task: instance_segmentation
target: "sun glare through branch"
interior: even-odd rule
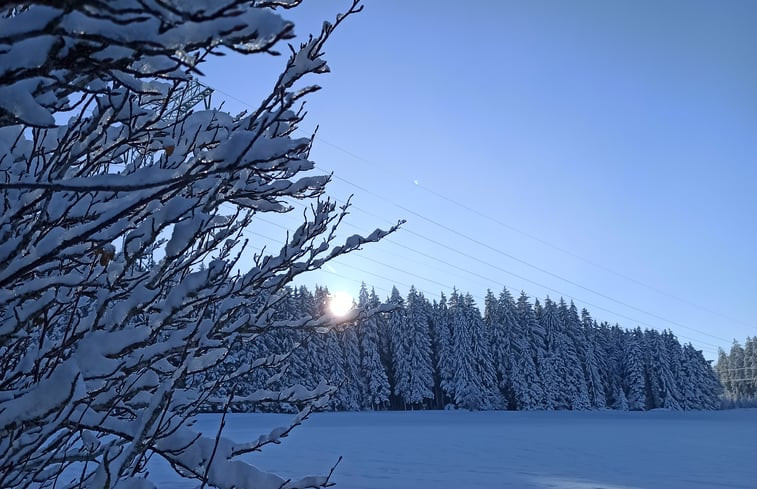
[[[353,297],[348,293],[340,291],[331,295],[329,299],[329,311],[335,316],[342,317],[352,310],[354,304]]]

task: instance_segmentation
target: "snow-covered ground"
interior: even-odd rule
[[[313,473],[326,473],[340,455],[344,457],[333,478],[338,487],[353,489],[468,489],[479,488],[640,489],[757,488],[757,408],[714,412],[466,412],[462,411],[430,412],[326,413],[315,414],[279,446],[272,446],[250,457],[259,467],[292,477]],[[235,440],[251,439],[273,427],[285,424],[289,416],[265,414],[236,414],[229,417],[225,434]],[[195,485],[174,477],[165,468],[156,466],[153,471],[161,488],[187,488]],[[206,415],[199,420],[198,425],[205,433],[215,433],[220,416]]]

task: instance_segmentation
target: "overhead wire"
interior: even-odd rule
[[[640,326],[644,326],[655,329],[655,326],[649,323],[601,306],[532,280],[485,261],[479,258],[421,234],[410,231],[410,233],[439,246],[459,254],[465,257],[523,280],[566,297],[593,308],[630,321]],[[488,281],[490,283],[496,283],[512,290],[516,288],[501,281],[484,276],[435,257],[430,256],[429,254],[387,238],[390,242],[415,253],[441,263],[451,268],[468,273]],[[429,283],[433,283],[448,291],[454,287],[389,264],[376,259],[372,259],[359,254],[356,258],[368,261]],[[395,278],[390,278],[351,264],[339,263],[339,265],[386,281],[393,284],[408,288],[412,287],[430,297],[438,295],[413,285],[399,281]],[[698,344],[705,351],[716,352],[719,345],[703,340],[691,337],[677,333],[678,337]],[[280,240],[258,232],[245,229],[243,233],[249,236],[256,236],[267,240],[280,246],[284,244]],[[274,221],[258,216],[259,221],[286,231],[291,231],[288,227]],[[362,282],[331,270],[324,268],[327,273],[358,283]],[[352,208],[380,219],[387,220],[368,211],[352,204]],[[472,295],[479,303],[483,304],[485,300],[482,296]],[[334,199],[339,203],[346,204],[340,199]],[[352,223],[346,222],[348,226],[356,227]],[[302,206],[306,207],[303,203],[294,202]]]
[[[724,338],[716,336],[648,311],[612,297],[547,270],[494,247],[425,216],[397,203],[392,202],[392,204],[404,211],[409,213],[445,230],[476,244],[538,271],[563,281],[571,285],[623,306],[654,318],[717,340],[724,341],[729,341]],[[558,290],[499,267],[496,268],[517,278],[560,294],[569,295]],[[418,237],[435,243],[448,249],[480,262],[481,260],[454,248],[442,244],[437,241],[415,232],[408,231]],[[338,176],[333,176],[338,179],[363,191],[379,197],[376,193]],[[591,304],[583,299],[583,303]],[[327,170],[320,168],[323,172]]]
[[[635,284],[653,291],[661,295],[671,298],[719,317],[749,327],[754,326],[712,309],[670,293],[596,262],[564,248],[549,242],[530,233],[521,230],[474,208],[438,192],[422,184],[416,180],[412,180],[414,186],[438,198],[451,203],[465,210],[497,224],[504,228],[519,234],[581,261],[594,267],[617,276]],[[376,166],[372,161],[331,142],[325,140],[321,137],[316,135],[316,140],[368,165],[372,168]],[[381,197],[364,187],[356,185],[340,176],[333,175],[338,179],[363,191],[368,192],[375,196]],[[393,202],[393,204],[406,211],[409,210]],[[426,219],[415,212],[408,211],[419,217]],[[532,265],[525,262],[521,262],[531,267]],[[511,259],[520,260],[508,255]],[[550,273],[543,270],[539,270],[545,273]]]
[[[402,210],[455,234],[476,244],[484,247],[529,267],[618,304],[640,312],[654,318],[720,341],[729,341],[723,338],[683,324],[637,307],[631,304],[619,300],[542,268],[489,245],[427,217],[395,202],[389,202]],[[410,230],[405,229],[405,231],[432,242],[438,245],[489,266],[527,282],[557,293],[571,297],[572,295],[558,290],[483,261],[477,258]],[[365,187],[350,181],[338,175],[332,173],[332,177],[376,197],[386,200],[385,198]],[[649,324],[630,317],[602,307],[584,300],[577,299],[590,306],[640,324],[648,325]],[[346,150],[317,136],[317,140],[335,148],[355,158],[366,162],[370,161]],[[251,105],[236,97],[223,91],[210,87],[232,98],[245,105],[252,107]],[[479,212],[475,213],[493,220],[495,220]],[[462,206],[465,204],[457,203],[451,199],[445,199]],[[698,342],[718,346],[711,343],[707,343],[699,340],[693,340]],[[329,170],[316,166],[319,170],[327,171]],[[435,195],[434,191],[423,188]],[[356,208],[353,204],[353,208],[366,212],[364,210]],[[408,273],[404,269],[399,272]],[[503,222],[499,224],[508,227]],[[448,266],[454,266],[447,262]],[[424,254],[415,250],[411,250],[419,253]],[[581,257],[576,255],[577,259]],[[479,275],[480,279],[484,277]],[[432,281],[442,285],[438,282]]]
[[[411,284],[405,283],[365,269],[352,264],[339,263],[339,265],[389,282],[406,288],[415,287],[418,291],[423,293],[429,297],[435,297],[439,293],[434,293]],[[420,280],[435,284],[440,286],[448,291],[454,287],[406,270],[401,269],[376,259],[370,259],[364,256],[358,256],[359,259],[366,260],[387,268],[397,271]],[[606,312],[633,322],[637,324],[653,328],[653,325],[608,309],[602,307],[580,299],[576,300],[596,309],[602,310]],[[711,348],[702,348],[708,351],[715,352],[718,345],[684,335],[676,334],[680,338],[694,342],[700,345],[707,345]],[[276,239],[254,231],[247,231],[248,233],[269,240],[279,245],[283,244]],[[481,304],[485,303],[485,299],[479,295],[470,295]],[[265,220],[267,223],[283,229],[287,229],[284,225]],[[465,269],[456,266],[448,262],[441,260],[444,263],[451,267],[465,271]],[[340,275],[332,270],[325,269],[328,272],[336,275]],[[349,279],[355,282],[363,282],[355,279]],[[411,249],[417,253],[424,253],[417,250]],[[497,281],[503,286],[508,287],[507,285]],[[487,277],[480,276],[486,279],[493,281]],[[343,274],[339,276],[346,278]]]
[[[567,255],[594,267],[667,297],[730,321],[749,327],[753,326],[730,316],[670,293],[654,286],[589,259],[517,228],[467,205],[433,190],[415,181],[415,185],[422,190],[442,199],[492,222],[500,226]],[[353,156],[349,151],[344,153]]]
[[[414,231],[405,229],[405,231],[419,238],[429,242],[479,263],[507,274],[524,281],[565,297],[568,297],[593,308],[598,309],[616,316],[633,322],[639,325],[643,325],[652,328],[656,327],[648,322],[637,319],[591,302],[555,288],[528,278],[481,259],[471,254],[440,242],[439,241]],[[473,274],[479,277],[483,276],[467,270],[443,260],[431,257],[426,253],[411,248],[405,245],[400,245],[403,247],[424,255],[436,261],[440,261],[450,267]],[[702,340],[686,337],[686,338],[701,344],[706,344],[715,347],[719,347],[716,344]],[[698,330],[682,325],[678,325],[678,327],[696,332],[702,334]],[[365,210],[353,205],[354,209],[371,214],[380,219],[382,218]],[[500,281],[495,281],[487,277],[483,277],[486,279],[504,286],[513,289]],[[404,270],[403,273],[409,273]]]
[[[597,268],[665,296],[733,322],[749,327],[753,326],[707,307],[677,296],[610,268],[536,236],[521,230],[489,215],[427,187],[414,180],[414,185],[436,197],[446,201],[488,220],[504,228],[517,233]],[[525,265],[546,273],[607,299],[674,325],[681,327],[680,323],[651,313],[588,288],[501,251],[496,251]],[[316,140],[345,154],[356,160],[373,166],[372,161],[340,146],[315,135]],[[225,91],[203,84],[205,86],[219,92],[244,105],[253,108],[251,104]],[[368,189],[347,180],[337,175],[332,175],[337,179],[375,196],[382,198]],[[426,218],[397,204],[392,203],[402,209],[424,219]],[[697,332],[725,342],[723,338],[699,331]],[[471,237],[462,236],[468,239]]]
[[[470,254],[411,230],[405,230],[416,236],[475,261],[497,270],[561,295],[593,308],[632,322],[638,325],[655,329],[655,325],[607,308],[514,273],[499,266],[492,264]],[[493,283],[496,283],[512,290],[516,288],[501,281],[475,273],[446,261],[431,256],[424,252],[399,243],[393,239],[389,241],[399,245],[403,248],[444,264],[449,267],[468,273]],[[374,259],[373,260],[359,254],[358,259],[366,260],[427,282],[436,284],[444,289],[454,289],[454,287]],[[412,285],[364,269],[350,264],[340,263],[340,265],[409,289]],[[678,337],[698,344],[704,351],[717,352],[719,345],[703,340],[684,335],[679,332]],[[246,234],[260,237],[282,246],[280,240],[254,231],[242,230]],[[290,231],[288,227],[265,218],[258,216],[258,220],[286,231]],[[352,208],[386,221],[384,218],[352,204]],[[325,269],[328,273],[345,278],[357,283],[362,281],[349,278],[332,270]],[[419,288],[416,285],[416,289],[431,297],[438,295]],[[477,301],[483,304],[484,298],[480,296],[472,295]],[[334,199],[339,203],[347,203],[339,199]],[[306,207],[303,203],[295,203]],[[344,223],[354,227],[351,223]],[[703,344],[710,347],[706,349]]]
[[[370,271],[352,264],[343,263],[339,263],[339,266],[346,267],[381,279],[406,288],[412,287],[430,297],[433,297],[439,294],[418,287],[414,284],[410,284],[398,281],[394,278],[390,278]],[[381,266],[393,269],[418,279],[436,284],[447,290],[454,289],[454,286],[437,282],[417,274],[400,269],[378,260],[368,259],[368,260]],[[268,240],[278,245],[283,245],[278,239],[253,231],[243,231],[248,234]],[[332,270],[324,269],[326,271],[333,274],[340,275]],[[471,295],[475,298],[484,301],[483,297]],[[360,283],[362,280],[352,279],[350,280]],[[365,260],[367,257],[361,256],[359,258]],[[383,288],[387,293],[392,293],[386,289]],[[342,277],[347,278],[343,274]],[[381,289],[379,286],[375,288]]]

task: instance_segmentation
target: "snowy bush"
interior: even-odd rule
[[[290,428],[283,428],[245,444],[193,432],[189,422],[203,404],[226,405],[234,394],[235,380],[262,366],[274,367],[287,356],[266,354],[205,383],[201,373],[222,363],[236,344],[254,344],[259,335],[275,327],[312,331],[330,326],[330,317],[275,320],[270,311],[294,277],[391,232],[378,230],[366,237],[353,236],[337,247],[334,230],[347,211],[322,196],[329,177],[309,174],[315,165],[307,159],[312,140],[293,136],[303,116],[302,98],[319,87],[300,84],[304,76],[329,71],[322,57],[323,44],[345,15],[295,49],[256,110],[236,116],[215,109],[191,110],[197,86],[192,79],[203,60],[226,49],[244,54],[270,53],[293,34],[293,26],[276,12],[297,6],[298,0],[253,1],[85,0],[74,2],[5,2],[0,17],[0,405],[0,487],[154,488],[144,468],[151,457],[163,458],[178,473],[208,487],[241,488],[321,487],[328,483],[328,476],[288,481],[239,460],[239,456],[280,440]],[[288,212],[294,200],[311,199],[310,211],[278,252],[256,255],[251,263],[239,261],[246,243],[240,234],[262,214]],[[331,388],[321,385],[309,390],[300,386],[263,389],[244,394],[247,401],[318,402]],[[306,408],[294,419],[293,426],[309,413]],[[361,9],[355,1],[347,14]]]

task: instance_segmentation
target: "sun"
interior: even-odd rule
[[[341,317],[346,315],[353,307],[353,297],[349,293],[340,291],[331,294],[329,301],[329,310],[334,316]]]

